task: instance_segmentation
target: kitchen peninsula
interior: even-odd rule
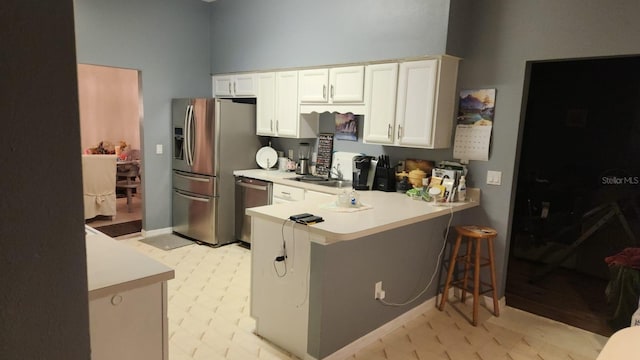
[[[403,303],[419,294],[426,286],[434,271],[441,271],[437,265],[447,227],[455,222],[455,213],[479,205],[479,192],[469,189],[470,201],[439,206],[412,199],[401,193],[373,191],[358,191],[361,202],[366,206],[357,211],[335,207],[336,196],[251,208],[246,211],[252,218],[252,261],[251,314],[256,320],[256,333],[302,358],[308,359],[341,358],[349,353],[343,348],[426,302],[437,295],[438,279],[413,302],[400,306],[385,305],[374,298],[374,284],[381,281],[388,303]],[[323,217],[324,222],[308,225],[288,221],[289,216],[301,213],[309,213]],[[334,190],[337,194],[346,189]]]

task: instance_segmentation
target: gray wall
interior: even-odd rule
[[[640,10],[640,2],[633,0],[619,0],[613,3],[596,0],[533,1],[521,0],[467,1],[432,1],[372,2],[368,1],[317,3],[291,1],[220,1],[212,4],[213,53],[211,67],[212,73],[218,73],[339,63],[446,53],[462,57],[458,83],[458,89],[497,88],[496,111],[489,162],[472,161],[469,167],[471,174],[467,184],[482,189],[482,206],[462,216],[465,221],[492,225],[500,232],[496,246],[500,294],[504,292],[511,216],[521,122],[527,61],[640,53],[640,23],[635,19]],[[342,142],[336,144],[338,150],[359,151],[374,155],[384,152],[392,154],[392,159],[411,157],[438,160],[452,157],[452,150],[408,150]],[[503,171],[502,186],[485,185],[487,170]],[[278,146],[295,149],[295,140],[275,140]],[[446,37],[446,46],[442,47],[442,36]],[[224,52],[215,51],[222,45]],[[250,9],[260,10],[250,15]]]
[[[449,4],[449,0],[352,0],[348,1],[334,0],[319,1],[303,0],[246,0],[240,1],[220,0],[212,3],[212,42],[211,73],[221,73],[354,62],[443,53],[446,45],[446,34]]]
[[[71,0],[35,2],[3,1],[0,13],[0,80],[2,130],[0,134],[0,165],[2,172],[0,183],[0,325],[0,359],[90,359],[86,262],[83,221],[80,142],[76,69],[73,32],[73,5]]]
[[[451,220],[452,227],[460,216],[458,212],[425,222],[417,223],[354,240],[340,242],[329,246],[312,243],[309,298],[308,353],[316,358],[321,359],[365,335],[436,295],[441,282],[438,276],[434,276],[433,282],[428,284],[435,269],[438,275],[446,276],[443,264],[437,264],[438,255],[444,245],[444,231]],[[380,280],[386,293],[385,301],[392,304],[401,304],[415,300],[403,306],[385,305],[373,298],[374,284]],[[448,241],[455,239],[455,235],[449,232]]]
[[[257,0],[232,1],[222,0],[209,4],[196,0],[181,1],[161,0],[115,1],[75,0],[78,62],[142,69],[145,118],[143,128],[145,171],[145,230],[170,226],[170,179],[169,120],[170,98],[181,96],[206,96],[211,94],[208,73],[222,73],[396,58],[410,56],[447,53],[463,57],[459,75],[459,89],[494,87],[498,89],[491,155],[488,162],[473,161],[468,185],[482,188],[483,204],[480,210],[469,212],[467,220],[493,225],[500,233],[497,246],[499,268],[498,272],[504,287],[510,218],[516,168],[526,62],[532,60],[599,56],[640,53],[640,45],[637,41],[640,25],[635,19],[640,3],[633,0],[618,0],[614,6],[598,0],[537,1],[509,0],[470,2],[450,1],[351,1],[347,3],[334,0],[329,2]],[[347,143],[337,146],[337,150],[360,151],[374,155],[384,152],[396,157],[418,157],[437,160],[451,157],[451,151],[411,150]],[[503,186],[484,185],[487,170],[503,171]],[[157,142],[165,145],[164,155],[154,155]],[[283,147],[293,146],[296,142],[289,140]],[[203,43],[212,43],[210,51]]]
[[[499,280],[504,291],[509,244],[510,222],[515,194],[519,146],[518,142],[523,126],[521,116],[524,112],[526,99],[525,79],[527,61],[606,56],[626,54],[640,54],[640,24],[637,20],[637,15],[640,11],[640,2],[633,0],[618,0],[614,2],[574,0],[553,1],[502,0],[476,2],[452,1],[451,18],[468,19],[464,22],[456,22],[457,28],[450,27],[449,48],[463,58],[459,74],[459,88],[465,89],[482,88],[497,88],[495,115],[490,158],[488,162],[472,161],[470,165],[471,185],[482,188],[482,209],[468,213],[466,218],[476,221],[481,221],[496,228],[500,234],[496,246]],[[485,185],[487,170],[503,171],[502,186]],[[548,161],[572,161],[557,153],[557,158]],[[606,152],[615,149],[601,149]]]
[[[209,52],[210,44],[209,21],[209,4],[199,0],[109,0],[75,0],[77,62],[137,69],[141,70],[144,118],[141,127],[143,154],[144,219],[143,228],[149,230],[171,227],[171,164],[170,117],[171,99],[177,97],[211,96],[211,80],[209,76]],[[164,153],[160,155],[155,154],[156,143],[164,145]]]

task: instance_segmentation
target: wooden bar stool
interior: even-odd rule
[[[480,301],[480,294],[492,291],[494,311],[495,316],[499,316],[499,309],[496,282],[493,239],[498,235],[495,230],[488,227],[471,225],[473,226],[456,226],[455,228],[458,235],[456,239],[452,253],[451,258],[439,308],[442,312],[446,304],[448,291],[452,286],[461,289],[461,303],[465,302],[467,290],[473,293],[473,316],[472,325],[477,326],[478,305]],[[480,281],[480,269],[485,266],[489,266],[490,270],[491,284]],[[462,279],[452,280],[457,262],[464,263],[464,274]],[[481,257],[481,245],[483,240],[487,240],[488,252],[488,258]],[[459,251],[463,238],[467,241],[465,254],[459,255]],[[474,265],[473,274],[473,287],[468,286],[471,265]],[[481,286],[486,287],[481,290]]]

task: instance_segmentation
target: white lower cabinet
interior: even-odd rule
[[[437,58],[415,61],[399,62],[397,69],[397,96],[392,96],[391,92],[396,86],[394,79],[395,70],[391,63],[367,66],[365,84],[365,97],[369,110],[365,117],[364,138],[365,143],[389,144],[399,146],[423,148],[450,148],[453,124],[455,116],[456,85],[459,59],[451,56],[442,56]],[[395,114],[391,115],[391,108],[395,108]]]
[[[330,201],[330,199],[335,195],[326,193],[310,190],[306,190],[305,193],[305,200],[307,200],[312,199],[320,202],[321,203],[325,203]]]
[[[274,184],[272,191],[272,204],[284,203],[291,202],[313,199],[320,201],[324,201],[328,202],[333,195],[331,194],[300,188],[279,184]]]
[[[280,184],[273,184],[272,194],[273,198],[272,200],[272,204],[287,202],[300,201],[305,199],[305,190],[301,188],[293,187]]]
[[[89,305],[91,356],[91,360],[151,360],[168,359],[167,316],[166,308],[167,304],[166,281],[153,284],[90,300]]]

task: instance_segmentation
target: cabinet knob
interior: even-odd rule
[[[121,295],[117,294],[111,297],[111,303],[113,306],[117,306],[121,304],[123,300],[123,298]]]
[[[331,95],[331,99],[335,98],[334,97],[334,85],[331,85],[331,90],[330,88]]]
[[[276,132],[279,132],[279,122],[280,121],[276,120]]]
[[[402,132],[402,126],[400,125],[398,125],[397,137],[398,141],[400,139],[402,135],[401,136]]]
[[[229,94],[230,93],[232,92],[232,86],[231,81],[228,85]]]
[[[326,85],[323,85],[323,99],[325,100],[327,99],[326,94]]]
[[[235,94],[237,91],[237,85],[234,81],[233,86],[233,93]]]
[[[388,124],[388,139],[391,139],[392,138],[391,133],[392,129],[392,125],[390,124]]]
[[[271,118],[270,123],[270,131],[273,131],[273,121]]]

